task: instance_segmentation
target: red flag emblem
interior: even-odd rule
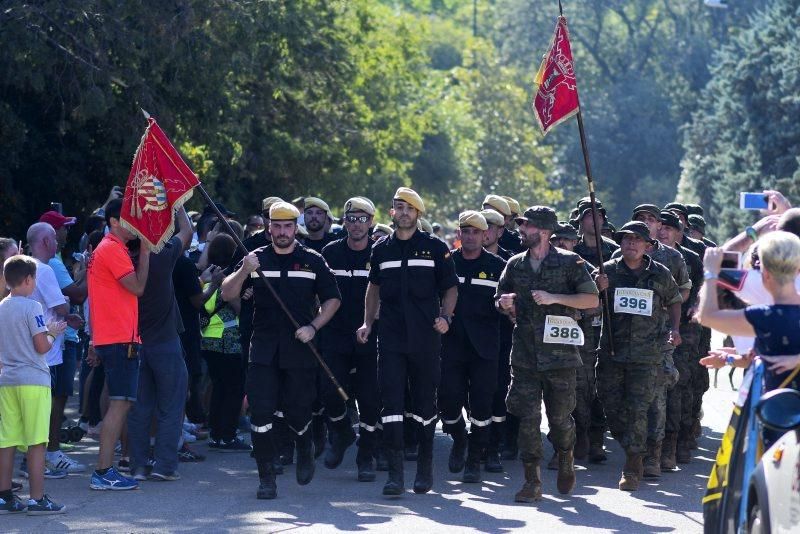
[[[533,106],[542,132],[546,135],[551,128],[573,116],[579,110],[579,100],[573,62],[567,27],[566,18],[561,16],[557,21],[552,45],[543,60],[535,79],[538,88],[533,102]]]
[[[183,205],[192,195],[192,189],[199,184],[198,178],[183,160],[164,133],[153,118],[148,118],[148,126],[137,149],[124,193],[121,220],[123,226],[137,235],[145,242],[153,252],[159,252],[174,230],[174,211]]]

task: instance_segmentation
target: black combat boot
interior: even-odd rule
[[[481,480],[481,473],[480,464],[482,447],[476,444],[474,439],[470,438],[468,452],[464,471],[462,481],[466,483],[479,483]],[[487,470],[489,465],[487,460]]]
[[[326,418],[324,414],[312,416],[311,435],[313,436],[314,452],[314,457],[316,458],[323,454],[328,436],[326,422]]]
[[[349,417],[345,417],[340,420],[330,424],[331,438],[331,447],[325,452],[324,464],[327,469],[334,469],[340,465],[347,449],[356,439],[355,433],[350,425]]]
[[[388,465],[388,478],[383,488],[383,495],[395,497],[403,495],[404,489],[404,470],[403,463],[404,453],[402,450],[390,449],[384,449]]]
[[[259,487],[257,491],[257,499],[276,499],[277,493],[276,476],[272,460],[258,463],[259,477]]]
[[[315,470],[315,457],[314,444],[308,430],[304,434],[296,438],[297,463],[296,470],[296,479],[298,484],[303,485],[310,483],[313,478]]]
[[[459,473],[464,470],[465,462],[465,454],[467,447],[467,435],[464,428],[461,428],[451,434],[453,441],[449,457],[448,464],[449,471],[452,473]]]
[[[433,483],[432,476],[433,444],[433,433],[435,429],[435,424],[429,424],[420,432],[419,449],[417,461],[417,471],[413,488],[414,492],[418,494],[426,493],[430,491]]]

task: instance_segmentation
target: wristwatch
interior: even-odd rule
[[[443,314],[439,316],[443,319],[450,325],[452,324],[452,316],[450,315]]]
[[[754,242],[758,240],[758,233],[753,226],[747,226],[744,231],[747,237],[754,241]]]

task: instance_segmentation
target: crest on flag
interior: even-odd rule
[[[121,215],[121,224],[145,242],[152,252],[159,252],[167,240],[172,236],[174,229],[174,212],[184,204],[192,195],[193,188],[199,184],[199,180],[182,158],[153,118],[148,117],[148,126],[136,151],[124,194]]]
[[[572,55],[565,16],[560,16],[557,21],[553,41],[550,48],[544,57],[535,79],[537,90],[532,103],[542,132],[546,135],[551,128],[573,116],[579,110],[579,99]]]

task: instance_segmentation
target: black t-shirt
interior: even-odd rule
[[[308,325],[316,315],[319,304],[331,299],[340,299],[335,277],[320,254],[296,242],[292,254],[276,254],[272,244],[254,251],[260,262],[260,268],[300,326]],[[243,290],[252,286],[254,290],[253,303],[254,308],[250,346],[250,361],[267,365],[277,365],[282,368],[302,368],[315,367],[317,362],[308,346],[294,338],[296,328],[281,308],[257,273],[253,272],[243,285]]]
[[[333,233],[327,233],[319,240],[314,240],[308,237],[304,239],[303,243],[306,247],[311,249],[317,252],[321,253],[325,246],[338,238]]]
[[[138,299],[139,311],[139,325],[140,333],[143,343],[157,343],[167,341],[176,337],[185,331],[176,299],[172,273],[176,263],[183,253],[183,245],[179,237],[175,235],[158,254],[151,254],[150,258],[148,278],[143,295]]]
[[[202,293],[202,288],[195,265],[188,257],[181,255],[177,260],[173,272],[173,282],[176,299],[185,331],[190,334],[200,336],[199,314],[197,309],[193,306],[190,299],[195,296]]]

